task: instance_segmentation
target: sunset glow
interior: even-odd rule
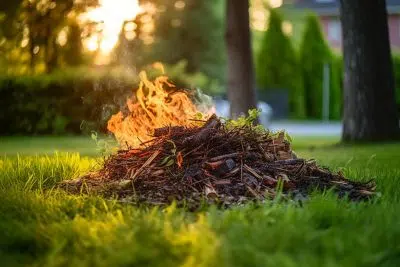
[[[87,38],[84,42],[86,48],[90,51],[98,51],[99,53],[97,63],[101,64],[108,60],[107,58],[118,43],[120,33],[123,27],[125,21],[133,20],[143,10],[139,5],[138,0],[100,0],[100,3],[98,7],[90,9],[80,17],[82,22],[94,22],[102,25],[101,30],[97,34]]]

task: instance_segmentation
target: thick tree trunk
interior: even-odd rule
[[[227,19],[226,24],[226,43],[228,54],[228,98],[231,104],[231,116],[235,118],[242,114],[246,114],[249,109],[258,107],[257,106],[254,77],[253,63],[251,49],[251,44],[249,24],[249,0],[227,0],[227,6],[226,15]]]
[[[340,0],[340,8],[343,33],[344,73],[344,110],[343,141],[383,141],[397,138],[399,131],[399,123],[396,110],[394,84],[393,67],[391,58],[386,5],[385,0]]]

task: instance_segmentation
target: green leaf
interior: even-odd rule
[[[285,130],[285,139],[289,141],[291,144],[292,142],[292,138]]]
[[[162,165],[162,166],[166,164],[168,161],[169,160],[171,159],[171,156],[167,156],[161,161],[160,165]]]
[[[171,159],[167,162],[166,167],[172,166],[175,162],[175,160],[173,159]]]
[[[91,139],[97,142],[98,138],[98,134],[96,132],[92,131],[91,135]]]

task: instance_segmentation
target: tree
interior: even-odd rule
[[[79,2],[74,0],[49,0],[45,1],[37,0],[16,0],[1,2],[0,7],[0,32],[5,38],[0,49],[7,50],[4,57],[9,70],[17,69],[18,73],[27,73],[27,71],[19,71],[28,68],[29,72],[34,73],[46,71],[51,72],[61,65],[63,53],[64,55],[64,63],[71,61],[75,66],[82,57],[76,57],[82,51],[80,30],[76,19],[78,15],[88,7],[96,4],[97,0],[87,0],[83,2]],[[68,46],[65,42],[61,45],[58,39],[63,32],[69,32],[68,41]],[[6,14],[5,18],[1,18],[2,11]],[[9,71],[9,73],[15,73],[15,71]],[[66,55],[71,53],[72,51],[72,56]]]
[[[249,109],[257,107],[257,102],[255,89],[253,63],[251,49],[251,44],[249,24],[249,0],[227,0],[226,13],[226,43],[228,55],[228,68],[227,72],[228,78],[228,97],[231,104],[231,113],[232,117],[236,117],[248,111]]]
[[[289,104],[292,117],[300,118],[304,118],[305,114],[304,99],[304,95],[301,74],[297,71],[300,68],[296,53],[292,45],[290,38],[283,32],[282,27],[283,21],[281,16],[277,9],[270,9],[268,29],[265,33],[257,58],[257,85],[264,89],[289,89]]]
[[[57,38],[58,34],[65,25],[67,16],[74,6],[74,0],[52,0],[48,1],[30,0],[24,0],[22,3],[19,16],[20,24],[24,30],[28,33],[28,45],[31,61],[30,65],[32,70],[34,69],[36,63],[36,59],[42,54],[46,72],[52,72],[58,65],[59,48],[57,42]],[[43,53],[38,52],[43,49]]]
[[[340,8],[343,31],[344,76],[344,120],[342,141],[380,141],[398,138],[399,134],[399,123],[396,111],[393,70],[389,39],[386,4],[384,0],[367,1],[363,0],[340,0]]]
[[[69,31],[68,32],[68,41],[65,48],[63,50],[63,56],[65,63],[69,66],[78,66],[84,63],[83,52],[83,47],[81,39],[82,31],[80,26],[76,21],[72,21],[68,26]]]
[[[202,72],[212,79],[218,79],[221,83],[224,78],[224,72],[225,58],[224,54],[223,29],[223,1],[219,0],[191,0],[181,1],[159,0],[150,1],[160,8],[155,17],[154,37],[155,41],[151,49],[152,50],[151,61],[160,61],[169,64],[175,64],[183,60],[187,60],[187,71],[191,73]]]
[[[330,48],[326,41],[322,32],[320,23],[318,17],[314,14],[309,14],[306,19],[306,26],[302,38],[300,48],[300,58],[303,80],[303,85],[305,89],[306,101],[306,108],[307,117],[314,119],[322,119],[322,107],[323,85],[323,69],[325,64],[329,64],[334,67],[332,55]]]

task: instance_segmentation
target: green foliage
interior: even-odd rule
[[[152,1],[155,5],[163,8],[163,12],[160,12],[155,19],[155,42],[151,48],[149,61],[160,61],[169,64],[174,64],[185,59],[187,63],[186,70],[188,73],[197,72],[203,73],[212,80],[216,79],[221,83],[224,79],[224,67],[225,63],[224,42],[224,1],[218,0],[186,0],[184,8],[176,8],[175,1],[163,0]]]
[[[394,74],[396,89],[396,101],[398,113],[400,113],[400,55],[396,54],[393,57],[393,62]]]
[[[337,66],[333,69],[334,73],[332,75],[332,81],[339,83],[338,90],[333,92],[333,94],[336,92],[337,96],[331,94],[331,114],[333,114],[335,119],[340,118],[341,114],[342,102],[343,102],[342,98],[343,68],[343,58],[337,55],[334,62]],[[398,54],[394,54],[392,58],[394,75],[395,83],[395,95],[396,99],[397,109],[400,115],[400,57]]]
[[[124,72],[112,71],[93,71],[86,69],[78,69],[47,75],[25,76],[14,77],[10,76],[0,77],[0,113],[0,122],[4,127],[0,129],[0,134],[58,134],[68,132],[74,133],[89,132],[93,130],[104,131],[107,119],[117,111],[124,102],[127,95],[131,94],[132,87],[138,83],[136,77],[124,76]]]
[[[333,55],[332,60],[330,66],[330,110],[330,119],[334,120],[338,120],[342,118],[343,98],[343,62],[340,56]]]
[[[248,116],[240,116],[239,118],[235,119],[231,119],[221,118],[225,121],[225,125],[228,129],[237,128],[241,128],[245,127],[250,128],[258,132],[265,133],[267,132],[271,134],[273,138],[277,138],[281,135],[283,135],[285,140],[287,140],[290,144],[292,141],[292,139],[290,135],[285,131],[284,130],[275,132],[269,132],[269,130],[264,128],[264,126],[256,123],[261,113],[261,110],[257,109],[250,109],[248,112]]]
[[[23,134],[49,134],[76,133],[88,133],[92,131],[105,132],[108,119],[123,107],[128,96],[133,95],[138,85],[139,79],[136,73],[126,68],[106,68],[102,69],[74,68],[52,73],[30,76],[0,76],[0,124],[4,126],[0,128],[0,135]],[[166,65],[167,74],[172,82],[177,81],[178,88],[188,88],[193,89],[194,85],[204,86],[209,83],[206,76],[200,73],[186,73],[183,62],[176,65]],[[155,77],[161,74],[153,71],[149,77]]]
[[[331,110],[332,118],[337,119],[340,117],[340,102],[337,102],[341,97],[340,81],[338,81],[338,65],[341,63],[336,63],[329,46],[324,37],[318,17],[311,13],[306,20],[306,27],[302,39],[300,47],[300,64],[302,68],[303,81],[306,98],[306,107],[307,117],[314,119],[322,119],[323,73],[324,64],[330,64],[332,72],[331,73],[331,83],[330,87],[332,99],[331,106]]]
[[[12,75],[41,73],[45,72],[49,73],[54,71],[58,68],[69,66],[77,66],[83,63],[84,50],[82,46],[81,29],[77,22],[77,18],[80,13],[98,1],[86,1],[83,3],[72,0],[16,0],[14,1],[2,1],[7,3],[0,5],[0,14],[3,9],[6,15],[4,19],[0,19],[0,59],[7,68],[5,72]],[[58,39],[61,33],[67,33],[68,37],[65,44],[61,44]]]
[[[68,26],[68,41],[65,48],[64,48],[62,52],[63,58],[65,65],[74,67],[82,65],[84,62],[83,50],[82,39],[81,34],[82,36],[82,31],[79,25],[75,22],[71,22]]]
[[[91,134],[91,139],[95,142],[97,149],[97,150],[101,155],[105,156],[110,154],[113,152],[114,152],[119,149],[115,142],[115,139],[111,138],[103,137],[104,138],[99,137],[98,133],[96,131],[92,131]]]
[[[230,128],[237,127],[257,127],[263,130],[265,129],[260,125],[254,126],[255,123],[259,117],[261,113],[261,110],[257,109],[250,109],[248,112],[248,116],[241,116],[236,119],[226,119],[222,118],[226,121],[226,127]]]
[[[266,32],[257,57],[257,65],[256,69],[257,73],[257,85],[263,89],[289,89],[289,102],[291,117],[298,118],[305,118],[304,95],[301,74],[298,70],[299,68],[299,64],[296,53],[292,45],[290,38],[283,33],[282,26],[282,20],[281,16],[276,9],[270,9],[270,13],[269,26]]]

